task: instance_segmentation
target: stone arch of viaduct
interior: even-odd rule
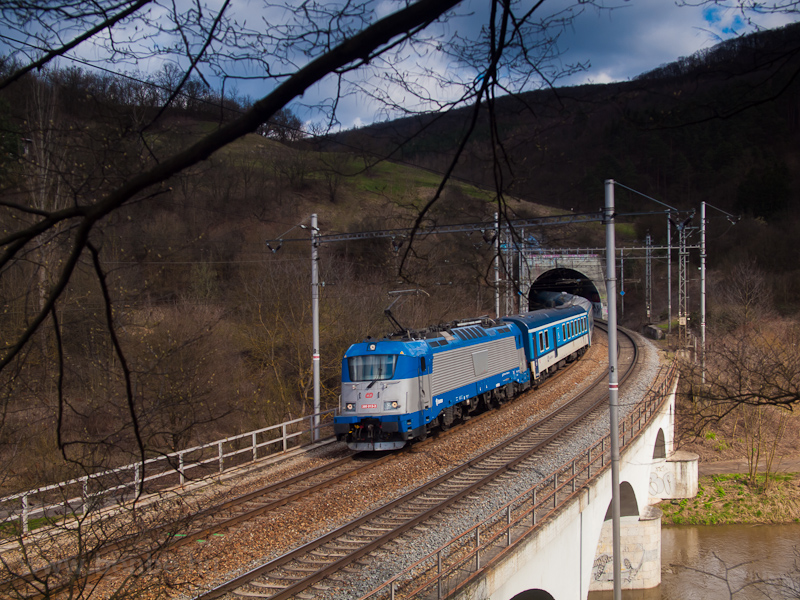
[[[459,598],[483,598],[495,600],[566,600],[585,599],[590,591],[613,590],[611,520],[611,472],[607,470],[534,535],[520,542],[502,561],[487,568],[479,579],[458,594]],[[643,432],[622,453],[620,462],[622,559],[622,589],[645,589],[657,586],[661,579],[660,510],[654,505],[661,500],[693,497],[697,492],[697,455],[674,451],[675,390]]]

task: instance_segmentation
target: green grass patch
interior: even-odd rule
[[[622,237],[636,238],[636,231],[635,224],[631,223],[615,223],[615,233]]]
[[[4,522],[0,526],[0,538],[10,538],[17,537],[22,534],[22,522],[18,519]],[[63,517],[39,517],[28,519],[28,529],[31,531],[47,526],[61,525],[65,522]]]
[[[750,483],[745,474],[724,474],[702,477],[698,485],[698,493],[696,498],[664,501],[659,506],[665,515],[662,521],[664,525],[694,524],[698,525],[784,523],[800,521],[800,477],[792,472],[770,475],[769,485],[765,485],[765,476],[760,476],[755,483]]]

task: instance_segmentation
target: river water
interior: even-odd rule
[[[622,592],[623,600],[731,600],[800,599],[800,523],[788,525],[675,526],[662,528],[662,584],[656,589]],[[605,600],[613,598],[613,593],[591,593],[588,600]],[[747,585],[759,580],[772,582],[769,586]],[[785,574],[792,574],[791,580],[787,589]]]

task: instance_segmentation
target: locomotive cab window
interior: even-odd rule
[[[396,355],[365,355],[349,357],[347,360],[350,380],[354,382],[361,381],[368,381],[387,380],[393,378],[398,356]]]

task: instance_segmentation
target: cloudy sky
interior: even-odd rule
[[[613,9],[600,9],[587,5],[561,34],[558,44],[563,64],[581,63],[589,66],[583,71],[560,80],[557,85],[570,85],[624,81],[664,64],[712,46],[723,40],[754,31],[756,26],[766,29],[782,26],[800,19],[798,13],[746,14],[717,3],[704,3],[698,0],[608,0],[604,3]],[[385,118],[374,103],[361,93],[343,99],[339,106],[338,116],[343,128],[349,128]],[[475,12],[446,24],[450,30],[463,30],[466,36],[482,21],[481,7],[487,3],[476,0],[463,13]],[[563,6],[567,0],[550,0],[542,8]],[[324,85],[315,92],[323,95]]]
[[[564,40],[568,55],[591,63],[591,68],[586,72],[572,77],[572,83],[624,81],[644,72],[735,36],[754,31],[754,26],[747,22],[739,11],[718,6],[680,6],[673,0],[632,0],[618,3],[619,9],[605,11],[587,10],[575,20],[574,31],[565,33]],[[753,23],[767,29],[781,26],[796,20],[800,15],[774,14],[750,14]]]
[[[762,28],[779,27],[800,18],[800,9],[792,7],[796,0],[764,0],[758,5],[789,6],[787,10],[744,14],[727,6],[746,2],[740,0],[545,0],[535,14],[534,22],[554,14],[569,17],[567,27],[547,29],[546,37],[556,30],[559,56],[550,60],[553,74],[567,65],[582,64],[586,69],[555,81],[556,86],[623,81],[726,39]],[[432,110],[456,99],[480,80],[485,65],[471,68],[447,53],[450,38],[457,35],[469,49],[487,20],[490,3],[485,0],[464,0],[447,19],[429,26],[421,43],[405,46],[349,76],[346,85],[329,76],[290,106],[306,124],[325,125],[326,112],[317,109],[336,100],[335,128],[348,128],[401,116],[403,112],[386,108],[393,103],[409,111]],[[117,53],[111,63],[106,36],[79,45],[70,55],[81,64],[152,77],[172,61],[184,69],[188,67],[182,37],[177,36],[169,21],[200,5],[208,23],[224,5],[229,26],[260,32],[281,33],[277,27],[302,23],[303,12],[296,10],[302,0],[193,0],[153,0],[142,12],[142,19],[122,22],[114,28],[115,48],[131,48],[128,58]],[[221,72],[242,77],[236,81],[229,79],[225,91],[256,100],[268,94],[283,77],[263,78],[266,69],[286,74],[308,62],[319,48],[302,47],[302,37],[290,42],[254,36],[243,40],[226,63],[199,65],[207,82],[221,90]],[[34,37],[43,30],[34,24],[12,23],[0,12],[0,53],[6,53],[13,39],[22,50],[15,58],[27,62],[43,44]],[[349,4],[357,7],[363,2],[368,14],[380,19],[398,10],[404,0],[356,0]],[[69,40],[82,32],[71,22],[51,22],[47,30]],[[344,0],[328,0],[305,5],[320,8],[318,15],[323,28],[330,25],[325,9]],[[531,7],[537,0],[517,0],[514,6],[518,15]],[[205,38],[199,33],[192,41],[191,54],[199,52]],[[514,91],[527,91],[543,85],[532,79]],[[227,56],[222,48],[213,48],[216,57]],[[396,80],[401,77],[409,85],[405,90]],[[67,66],[69,59],[61,59],[60,66]],[[528,77],[523,68],[517,76]]]

